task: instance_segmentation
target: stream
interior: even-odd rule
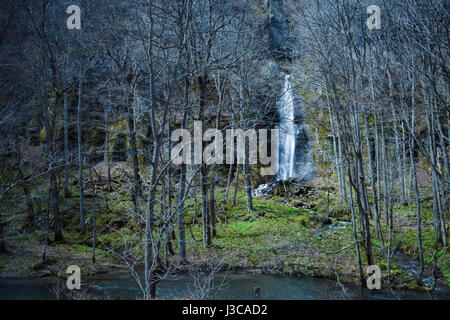
[[[332,280],[308,277],[278,276],[265,274],[235,273],[226,274],[221,272],[215,276],[214,281],[215,290],[209,294],[208,299],[227,300],[249,300],[253,298],[253,287],[261,287],[261,299],[272,300],[353,299],[406,299],[410,300],[423,299],[450,299],[450,290],[440,289],[430,294],[424,291],[408,290],[371,290],[345,285],[345,292]],[[110,299],[119,300],[130,299],[135,300],[141,296],[141,292],[135,280],[128,272],[122,271],[118,272],[108,273],[97,275],[81,281],[85,284],[105,294]],[[55,280],[42,278],[29,280],[17,279],[0,279],[0,299],[37,299],[41,300],[56,299],[55,293],[51,286],[55,284]],[[174,280],[165,280],[160,282],[157,287],[157,297],[163,299],[192,298],[199,298],[195,279],[187,276]]]

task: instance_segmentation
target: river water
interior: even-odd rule
[[[352,286],[345,286],[345,291],[332,280],[307,277],[279,276],[260,274],[237,273],[229,274],[220,273],[214,279],[214,289],[210,293],[207,299],[229,300],[233,299],[248,300],[253,298],[253,287],[259,287],[261,291],[261,299],[273,300],[354,299],[450,299],[450,291],[441,289],[431,294],[423,291],[401,290],[388,291],[384,290],[370,290]],[[140,289],[133,277],[127,272],[104,273],[88,279],[82,279],[83,283],[107,295],[109,299],[121,300],[126,299],[137,299],[142,296]],[[1,279],[0,284],[0,299],[38,299],[42,300],[57,299],[53,287],[56,282],[48,279],[35,279],[31,280]],[[157,287],[157,297],[165,299],[190,298],[200,298],[195,279],[189,277],[185,277],[174,280],[165,280],[160,282]]]

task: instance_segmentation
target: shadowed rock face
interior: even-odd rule
[[[288,39],[289,35],[289,27],[288,20],[282,6],[283,2],[282,0],[271,0],[271,15],[269,23],[269,30],[271,42],[271,51],[276,59],[283,59],[288,57],[287,46]]]
[[[260,74],[270,83],[279,88],[280,94],[276,103],[274,100],[273,111],[273,117],[268,122],[268,126],[272,126],[274,119],[277,123],[277,127],[280,131],[279,150],[279,165],[277,174],[273,179],[280,180],[285,180],[291,178],[297,178],[298,181],[306,181],[312,179],[315,174],[315,166],[312,160],[312,150],[310,140],[307,133],[307,126],[305,122],[304,117],[301,99],[298,99],[296,92],[295,84],[290,77],[287,70],[283,70],[283,66],[289,65],[290,55],[289,45],[290,33],[288,17],[283,8],[283,0],[266,0],[265,4],[270,13],[269,20],[267,21],[266,30],[270,37],[269,49],[270,53],[261,67]]]

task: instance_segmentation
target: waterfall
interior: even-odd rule
[[[308,181],[314,178],[316,170],[312,157],[312,147],[307,132],[308,126],[305,120],[303,110],[298,110],[297,115],[297,120],[298,126],[295,122],[294,95],[290,79],[290,75],[286,75],[282,93],[280,99],[277,103],[277,110],[280,116],[279,131],[279,152],[278,167],[275,181],[259,185],[256,189],[252,190],[252,195],[263,197],[270,196],[278,184],[280,180],[285,180],[291,178],[296,178],[296,181]]]
[[[295,163],[296,135],[296,125],[294,121],[294,102],[292,89],[292,85],[290,81],[290,75],[286,75],[282,95],[277,106],[280,118],[279,133],[279,164],[277,174],[277,180],[284,180],[296,176],[294,167]]]

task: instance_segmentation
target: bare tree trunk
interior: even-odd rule
[[[225,194],[225,198],[228,199],[229,195],[229,190],[230,192],[231,185],[233,174],[234,165],[232,164],[230,164],[227,176],[227,182]]]
[[[7,252],[5,239],[4,224],[1,220],[0,223],[0,253],[4,253]]]
[[[29,231],[33,227],[34,223],[34,219],[35,213],[34,214],[33,204],[31,199],[31,195],[29,190],[26,184],[23,184],[22,186],[26,200],[27,208],[27,214],[28,222],[27,220]]]
[[[392,240],[393,220],[392,203],[391,203],[388,210],[389,210],[388,215],[388,241],[387,260],[387,267],[388,283],[390,287],[391,281],[391,252]]]
[[[109,106],[105,106],[104,113],[105,138],[105,158],[107,166],[107,189],[109,192],[112,191],[112,187],[111,166],[111,153],[110,149],[109,132],[109,114],[108,112]]]
[[[252,187],[250,183],[250,178],[248,172],[248,163],[244,163],[243,168],[244,168],[243,173],[244,171],[245,190],[245,194],[247,199],[247,212],[253,212],[254,208],[253,210],[252,191]]]
[[[69,117],[68,113],[67,90],[68,90],[67,85],[67,72],[69,56],[70,44],[69,42],[68,47],[68,52],[67,52],[65,68],[64,73],[64,79],[63,83],[64,87],[64,149],[65,165],[64,188],[65,195],[69,192],[69,162],[68,131]]]
[[[50,174],[50,183],[51,205],[52,209],[54,218],[54,241],[57,242],[62,241],[63,239],[61,227],[61,223],[59,217],[60,213],[59,212],[59,197],[57,184],[56,177],[54,170],[52,170]]]
[[[396,152],[395,153],[397,172],[399,180],[399,185],[400,203],[403,204],[406,202],[405,187],[404,177],[403,172],[403,164],[401,158],[401,151],[399,139],[398,124],[397,118],[394,105],[393,96],[393,87],[391,75],[388,67],[389,91],[390,103],[393,120],[394,127],[395,143]]]
[[[445,228],[445,223],[441,209],[441,201],[440,196],[439,185],[436,170],[437,163],[436,158],[435,129],[434,131],[434,119],[433,114],[431,114],[432,107],[429,99],[426,99],[428,108],[427,109],[427,120],[429,135],[429,151],[431,162],[431,166],[433,193],[433,202],[434,222],[434,226],[436,233],[437,238],[446,246],[447,242]]]
[[[168,269],[169,263],[169,257],[168,246],[170,239],[170,232],[169,210],[167,210],[168,198],[167,196],[168,188],[167,184],[171,182],[168,178],[167,183],[162,183],[161,189],[160,202],[160,212],[159,216],[161,217],[162,221],[162,231],[157,244],[156,252],[161,252],[161,241],[164,236],[164,267]]]
[[[96,261],[96,212],[95,191],[95,186],[92,174],[92,163],[89,167],[89,177],[91,185],[92,199],[92,234],[93,238],[92,249],[92,262],[95,263]]]
[[[396,151],[397,167],[399,179],[400,187],[399,185],[400,197],[400,203],[403,204],[406,202],[405,184],[403,172],[404,171],[403,166],[401,155],[402,155],[402,149],[400,145],[397,118],[394,110],[393,114],[394,122],[395,141]]]
[[[251,190],[251,185],[249,175],[249,143],[244,137],[245,157],[243,167],[243,173],[245,185],[246,196],[247,212],[249,213],[254,211],[253,206]],[[247,129],[247,126],[245,126],[245,129]]]
[[[236,165],[235,181],[235,185],[234,192],[233,201],[232,205],[235,206],[237,205],[237,193],[239,181],[239,165]]]
[[[83,184],[83,161],[82,138],[81,113],[82,82],[82,75],[80,67],[79,78],[78,96],[77,117],[77,128],[78,158],[78,162],[79,174],[78,178],[79,194],[79,214],[81,230],[81,234],[85,234],[86,231],[84,213],[84,207]]]
[[[177,199],[178,219],[178,228],[179,250],[179,255],[180,263],[183,264],[186,262],[186,244],[185,235],[184,212],[184,204],[185,190],[186,168],[186,164],[181,164],[179,179],[178,200]]]
[[[249,213],[254,211],[253,207],[251,190],[251,186],[249,176],[247,159],[246,161],[243,165],[243,172],[245,184],[246,194],[247,212],[249,212]]]
[[[421,216],[420,199],[418,185],[416,170],[414,160],[414,140],[411,135],[409,143],[410,145],[410,165],[411,165],[414,182],[414,187],[416,199],[416,204],[417,226],[417,234],[419,250],[419,265],[418,280],[421,285],[422,281],[424,269],[424,257],[422,241],[422,223]],[[412,103],[412,113],[411,126],[411,130],[414,134],[415,121],[414,100],[415,100],[414,95],[414,88],[413,86]]]
[[[20,183],[23,190],[26,202],[27,208],[27,230],[31,231],[34,224],[35,216],[33,205],[31,197],[30,191],[26,183],[27,182]],[[21,168],[20,165],[19,158],[18,161],[18,178],[21,180],[24,176]]]
[[[208,203],[208,191],[207,182],[208,169],[206,163],[201,164],[200,173],[201,195],[201,208],[203,231],[203,243],[205,247],[209,247],[211,244],[211,240],[210,221]],[[200,120],[203,116],[204,109],[206,105],[206,76],[198,76],[198,81],[200,101]],[[202,149],[200,150],[204,150],[204,143],[202,138],[201,141]],[[204,132],[203,121],[201,123],[202,128],[202,132]]]
[[[63,237],[61,228],[59,208],[59,194],[57,185],[56,176],[55,170],[50,162],[50,158],[55,152],[55,148],[56,122],[56,117],[53,118],[53,123],[51,127],[50,122],[48,111],[48,106],[47,91],[45,85],[43,85],[43,104],[44,122],[44,126],[46,134],[45,147],[45,152],[47,160],[47,165],[49,169],[49,185],[49,197],[48,210],[51,206],[53,212],[54,240],[56,242],[62,241]]]
[[[379,223],[379,209],[377,199],[377,191],[375,183],[375,177],[374,179],[375,174],[373,168],[372,154],[373,152],[372,145],[370,141],[369,125],[367,116],[364,116],[365,129],[366,141],[368,152],[369,168],[369,172],[370,182],[372,190],[373,206],[374,214],[375,228],[378,239],[381,241],[383,247],[384,247],[383,240]]]
[[[343,162],[343,151],[342,140],[341,131],[338,123],[336,130],[337,129],[338,150],[338,152],[339,165],[338,166],[341,173],[340,175],[342,180],[342,196],[345,200],[347,197],[347,191],[346,187],[344,171]]]
[[[448,208],[448,195],[446,198],[445,194],[445,190],[449,188],[450,186],[450,166],[448,157],[448,153],[445,141],[445,135],[443,129],[442,123],[440,118],[438,117],[437,121],[438,123],[439,138],[440,142],[439,143],[441,151],[443,156],[444,166],[446,174],[446,182],[444,182],[442,186],[443,200],[443,213],[449,211]],[[442,214],[443,232],[446,233],[445,220],[444,214]],[[450,131],[450,128],[447,129]],[[447,183],[447,185],[444,184]],[[450,145],[450,140],[449,143]]]
[[[157,166],[159,154],[159,147],[160,149],[159,141],[156,139],[154,143],[152,161],[150,176],[148,203],[148,206],[146,214],[145,241],[145,281],[146,299],[154,298],[155,288],[156,284],[153,278],[155,266],[156,258],[153,254],[153,237],[152,235],[154,227],[154,211],[156,191]]]
[[[136,137],[134,117],[134,102],[135,88],[140,75],[138,72],[135,76],[131,85],[131,89],[127,101],[127,115],[128,131],[130,146],[130,157],[132,162],[133,174],[133,185],[131,195],[131,200],[133,204],[134,212],[138,220],[139,234],[140,238],[142,234],[142,222],[141,218],[139,202],[139,198],[141,191],[141,179],[139,173],[139,165],[137,152]]]
[[[349,192],[350,204],[352,219],[352,229],[353,237],[355,242],[356,248],[357,262],[360,279],[361,284],[361,288],[365,286],[365,280],[362,268],[362,263],[360,253],[359,242],[356,229],[356,218],[354,206],[353,201],[353,192],[351,186],[349,186]],[[348,167],[349,184],[352,179],[350,168]]]
[[[389,203],[390,197],[388,191],[388,184],[387,163],[388,163],[387,159],[386,138],[385,140],[384,128],[383,117],[381,117],[381,132],[382,154],[383,160],[382,158],[383,170],[383,190],[384,206],[385,222],[387,226],[389,222],[388,219],[388,213]]]
[[[249,142],[244,138],[245,157],[243,167],[243,173],[245,185],[246,196],[247,212],[249,213],[254,211],[253,206],[251,190],[251,185],[249,175]],[[241,119],[243,119],[242,114],[241,112]],[[245,129],[247,129],[247,126],[245,126]]]
[[[213,164],[212,171],[212,175],[211,179],[212,179],[210,187],[210,204],[211,234],[212,238],[216,237],[217,236],[216,227],[216,218],[215,203],[215,199],[216,169],[216,164]]]
[[[175,255],[172,244],[172,235],[174,235],[173,228],[172,203],[172,167],[169,163],[167,170],[167,184],[166,188],[167,192],[167,199],[166,203],[160,205],[165,207],[165,244],[164,249],[165,267],[168,268],[169,266],[169,255]],[[171,152],[171,144],[169,143],[167,150],[167,158],[170,162]],[[168,141],[170,141],[171,128],[169,123],[167,135],[168,135]]]
[[[364,243],[367,259],[368,264],[371,265],[373,264],[373,259],[371,239],[370,229],[370,225],[368,211],[364,208],[363,203],[364,200],[360,190],[358,190],[357,183],[354,183],[353,188],[354,186],[355,191],[358,208],[363,225],[363,231],[362,236],[364,240]],[[361,155],[362,154],[358,153],[356,158],[357,162],[356,169],[356,175],[354,176],[359,176],[359,185],[366,185],[361,182],[364,178],[364,173],[362,169],[362,162]]]
[[[211,237],[213,238],[217,236],[216,227],[216,221],[215,200],[215,196],[216,174],[217,166],[215,162],[212,166],[212,173],[210,189],[210,209]],[[221,99],[219,99],[219,108],[216,117],[216,129],[219,130],[220,119],[221,113]]]
[[[186,186],[186,164],[182,163],[181,165],[179,177],[179,183],[177,199],[177,209],[178,213],[177,218],[178,225],[179,251],[179,260],[181,264],[186,263],[186,244],[185,235],[184,212],[185,186]],[[183,114],[183,128],[187,128],[187,117],[188,113],[187,108]],[[185,95],[189,95],[189,82],[190,81],[186,80],[185,85]],[[187,104],[187,100],[187,96],[185,96]]]
[[[378,111],[374,110],[374,122],[375,140],[375,144],[376,166],[377,191],[378,190],[377,198],[373,200],[377,202],[377,204],[379,212],[378,219],[380,219],[381,215],[382,198],[381,197],[382,192],[381,189],[381,184],[382,176],[381,171],[382,167],[381,162],[382,162],[381,158],[380,141],[379,137],[378,120],[377,112]],[[384,243],[383,246],[384,248]]]
[[[232,184],[234,164],[230,164],[228,173],[226,190],[225,194],[225,198],[228,199],[230,188],[231,190],[231,184]],[[231,127],[234,128],[234,112],[232,112],[231,119]]]
[[[205,247],[211,246],[211,237],[209,227],[208,196],[207,181],[207,177],[206,166],[203,164],[200,170],[201,195],[201,212],[202,216],[203,234],[203,243]]]
[[[407,163],[408,163],[406,154],[406,149],[407,147],[405,127],[403,122],[401,122],[402,130],[402,159],[404,166],[404,176],[403,181],[404,179],[404,185],[405,199],[406,203],[410,203],[410,195],[408,194],[407,181],[407,177],[405,177],[407,170]]]
[[[328,108],[330,124],[330,126],[332,134],[333,144],[333,148],[334,164],[337,176],[337,180],[341,199],[345,199],[345,197],[343,191],[343,184],[340,166],[339,162],[339,158],[337,142],[337,135],[335,127],[334,119],[330,103],[329,98],[328,92],[326,92],[326,96]]]

